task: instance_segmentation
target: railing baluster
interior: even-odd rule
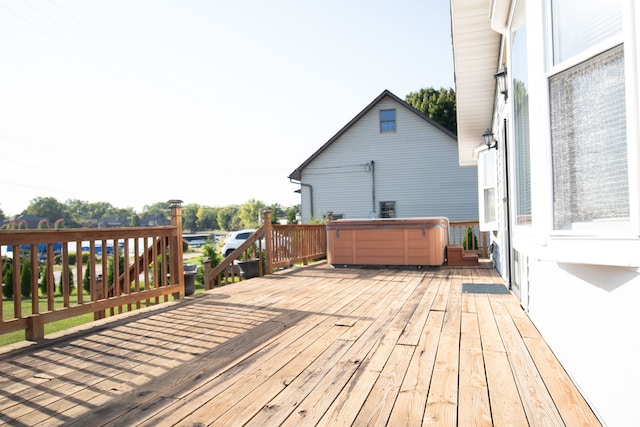
[[[160,227],[136,227],[116,229],[5,230],[0,230],[0,244],[13,254],[11,265],[13,276],[11,282],[4,285],[13,293],[9,304],[13,303],[12,318],[4,319],[7,314],[7,306],[0,306],[0,334],[24,329],[26,339],[38,340],[44,337],[44,324],[51,322],[90,313],[97,319],[104,318],[108,310],[110,314],[142,307],[142,300],[149,306],[154,301],[169,301],[169,295],[183,296],[181,229],[173,225]],[[31,296],[23,301],[21,273],[22,268],[29,269],[31,277],[23,294]],[[61,264],[59,281],[53,274],[57,258],[60,254]],[[83,242],[88,242],[89,259],[84,262],[82,256]],[[69,245],[75,245],[76,251],[75,267],[73,267]],[[180,205],[173,200],[172,215],[179,216]],[[40,280],[46,282],[43,297],[39,298]],[[86,276],[89,282],[89,292],[85,291],[83,282]],[[72,298],[73,288],[77,289],[77,298]],[[39,255],[44,255],[44,262],[39,265]],[[152,278],[149,274],[150,266],[155,270]],[[55,294],[59,282],[61,294]],[[136,252],[131,256],[131,246]],[[101,269],[101,281],[97,278]],[[114,251],[109,250],[112,242]],[[97,261],[98,250],[101,260]],[[40,302],[46,308],[40,309]],[[73,286],[71,280],[75,273]],[[130,239],[135,239],[132,245]]]

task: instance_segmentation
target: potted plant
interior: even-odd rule
[[[260,258],[259,256],[255,256],[256,252],[255,248],[251,247],[245,255],[247,257],[243,259],[237,261],[237,264],[240,269],[242,278],[247,279],[253,278],[259,276],[259,268]]]

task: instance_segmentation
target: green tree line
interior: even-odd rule
[[[143,207],[143,211],[139,214],[132,208],[117,208],[107,202],[90,202],[74,199],[61,202],[53,197],[38,197],[31,200],[30,205],[21,213],[25,215],[31,215],[44,218],[38,223],[38,229],[55,228],[72,228],[95,227],[100,220],[107,217],[120,217],[126,219],[126,224],[130,226],[139,226],[141,218],[150,215],[160,215],[170,220],[170,210],[168,202],[159,202]],[[230,231],[246,228],[256,228],[259,223],[265,209],[271,209],[273,221],[286,217],[288,223],[295,223],[300,206],[284,207],[277,203],[269,205],[259,200],[251,199],[243,204],[219,207],[202,205],[195,203],[183,205],[183,230],[193,232],[216,230]],[[25,228],[17,224],[12,224],[12,228]],[[3,228],[11,228],[6,223]]]

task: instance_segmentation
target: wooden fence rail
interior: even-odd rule
[[[488,232],[483,232],[479,230],[479,221],[449,221],[449,245],[454,245],[463,246],[464,251],[468,253],[474,253],[481,257],[488,258]]]
[[[216,286],[220,286],[243,280],[246,276],[242,272],[243,268],[250,262],[257,264],[257,275],[261,276],[272,273],[275,269],[292,266],[297,263],[307,265],[310,260],[326,258],[326,229],[324,224],[310,225],[277,225],[271,224],[271,214],[267,210],[264,214],[264,225],[257,230],[240,246],[216,266],[211,266],[211,262],[205,262],[204,273],[205,289],[211,289]]]
[[[184,280],[182,254],[181,207],[179,201],[170,201],[172,226],[90,229],[23,230],[0,230],[0,245],[6,247],[11,256],[4,259],[11,264],[12,281],[2,285],[13,289],[3,289],[3,302],[0,306],[0,334],[24,329],[26,340],[38,341],[44,338],[44,324],[90,313],[97,319],[105,317],[108,309],[110,315],[168,301],[170,295],[181,299],[184,295]],[[61,283],[62,302],[56,302],[54,298],[57,282]],[[28,286],[22,286],[22,275],[30,278]],[[87,277],[89,290],[85,291],[82,283]],[[71,260],[71,247],[75,252],[75,266]],[[55,280],[54,270],[60,273],[60,280]],[[88,254],[83,262],[83,251]]]

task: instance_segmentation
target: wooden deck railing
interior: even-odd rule
[[[463,246],[464,251],[468,253],[474,253],[481,257],[488,258],[488,232],[483,232],[479,230],[479,221],[449,221],[449,245],[454,245]]]
[[[242,264],[253,259],[258,265],[258,276],[269,274],[278,268],[289,267],[297,263],[307,265],[310,260],[326,258],[326,229],[324,224],[310,225],[277,225],[271,224],[271,214],[267,211],[264,215],[264,224],[255,232],[240,246],[216,266],[212,267],[210,262],[205,262],[204,275],[205,279],[205,289],[211,289],[216,286],[220,286],[243,280],[243,275],[241,274]]]
[[[0,230],[0,245],[7,247],[12,254],[12,282],[3,285],[13,287],[11,299],[4,298],[0,308],[0,334],[21,330],[25,330],[25,339],[35,341],[44,339],[44,324],[90,313],[97,319],[105,317],[108,309],[111,315],[169,301],[169,295],[180,298],[184,297],[184,280],[182,255],[181,206],[179,201],[170,201],[172,226],[93,229],[21,230]],[[31,277],[28,289],[21,289],[21,272],[25,268]],[[54,288],[61,279],[62,298],[54,299]],[[75,248],[76,257],[75,266],[70,262],[70,247]],[[83,288],[83,280],[87,276],[89,281],[89,292]],[[45,260],[39,259],[38,248],[44,248]],[[82,253],[86,247],[89,259],[84,264]],[[60,280],[54,280],[54,270],[58,270],[61,276]],[[44,292],[40,294],[40,283],[44,283]],[[55,259],[59,259],[61,267],[55,266]],[[54,248],[60,248],[59,255]],[[41,273],[47,277],[44,282]],[[74,283],[70,284],[70,274]],[[73,296],[73,286],[77,290]]]

